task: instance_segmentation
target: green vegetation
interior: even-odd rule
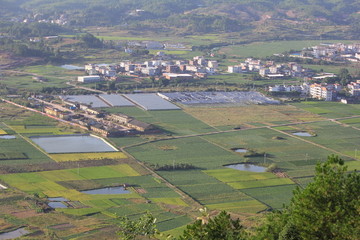
[[[205,212],[201,218],[192,224],[188,225],[183,234],[179,239],[183,240],[214,239],[212,240],[219,239],[223,239],[244,240],[246,235],[244,228],[240,223],[240,219],[233,220],[230,215],[223,211],[213,218],[210,218]]]
[[[357,209],[359,206],[359,187],[360,181],[359,174],[355,172],[347,173],[347,168],[344,164],[343,160],[336,156],[329,156],[328,160],[324,163],[317,165],[314,181],[306,186],[304,190],[297,189],[295,192],[290,204],[284,211],[272,213],[267,216],[267,220],[258,233],[256,239],[296,239],[356,239],[359,234],[359,230],[356,226],[360,225],[360,220]]]
[[[196,119],[190,115],[182,111],[177,110],[165,111],[147,111],[134,107],[122,107],[120,108],[116,108],[104,109],[107,111],[114,113],[118,112],[132,116],[138,120],[153,124],[166,132],[170,134],[179,135],[186,135],[200,133],[211,132],[215,130],[215,129],[208,125]]]

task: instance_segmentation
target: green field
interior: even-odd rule
[[[163,165],[176,163],[186,163],[194,165],[196,167],[204,169],[218,168],[226,164],[241,162],[242,158],[238,155],[230,151],[225,150],[210,143],[200,137],[193,137],[191,138],[178,139],[170,140],[160,141],[143,145],[136,147],[128,148],[127,151],[136,158],[147,163]],[[170,147],[172,150],[166,150]]]
[[[258,188],[243,189],[242,191],[255,199],[256,199],[269,206],[276,209],[283,208],[284,203],[285,205],[289,204],[290,200],[292,197],[293,190],[295,189],[297,185],[283,185],[281,186],[277,186]]]
[[[317,135],[314,137],[308,137],[305,139],[310,141],[346,155],[350,156],[355,158],[355,153],[358,160],[360,160],[360,154],[356,153],[360,145],[359,130],[353,129],[352,127],[340,125],[338,123],[330,122],[318,122],[320,123],[305,124],[300,127],[307,130],[310,129]]]
[[[269,164],[273,163],[286,172],[294,174],[298,171],[302,171],[306,170],[304,174],[312,176],[316,162],[327,158],[327,156],[333,152],[327,151],[311,144],[286,135],[270,129],[250,129],[237,132],[218,134],[203,137],[208,140],[224,147],[227,149],[238,148],[242,148],[251,149],[256,152],[261,153],[266,153],[266,159],[263,155],[252,157],[247,157],[247,161],[257,163]],[[298,166],[301,162],[304,167],[300,168]],[[284,140],[278,140],[277,137],[282,137]],[[243,157],[243,162],[246,157]]]
[[[266,206],[241,192],[214,178],[201,171],[196,170],[186,171],[187,172],[177,171],[173,172],[169,171],[164,171],[158,172],[169,181],[179,187],[183,191],[192,197],[197,201],[211,209],[220,209],[230,211],[246,213],[255,213],[266,209]],[[218,206],[223,206],[220,208],[215,208]]]
[[[0,139],[0,155],[4,156],[4,158],[0,161],[0,165],[14,165],[21,164],[19,165],[28,164],[35,164],[39,163],[52,162],[52,159],[31,144],[20,136],[15,134],[16,138],[14,139]],[[7,155],[7,160],[5,157]]]
[[[314,102],[310,101],[309,102],[293,103],[292,105],[313,113],[321,115],[322,117],[329,118],[337,118],[350,117],[360,115],[360,105],[356,104],[344,104],[337,102],[328,102],[318,101]]]
[[[182,200],[178,194],[173,191],[164,184],[156,181],[149,175],[142,176],[129,165],[123,164],[110,166],[90,167],[75,169],[48,171],[33,173],[9,174],[0,176],[0,180],[11,186],[28,193],[34,194],[35,193],[43,197],[64,197],[80,207],[61,209],[56,211],[79,216],[87,215],[97,213],[101,213],[112,218],[127,215],[135,217],[149,211],[160,218],[159,224],[164,231],[181,226],[190,222],[190,220],[187,216],[184,220],[181,214],[168,213],[160,206],[164,204],[168,206],[181,207],[188,207],[187,203]],[[130,185],[129,189],[132,193],[109,195],[90,195],[79,192],[85,187],[95,187],[99,188],[104,187],[125,184]],[[151,199],[152,203],[146,203],[146,199]]]
[[[227,184],[235,189],[244,189],[251,188],[264,187],[282,185],[294,184],[294,182],[287,178],[277,178],[274,174],[270,173],[257,173],[242,171],[231,169],[218,169],[216,170],[212,170],[204,171],[208,174]]]
[[[119,107],[121,108],[116,108],[104,109],[107,111],[114,113],[121,113],[126,114],[144,122],[153,124],[159,128],[171,134],[178,135],[184,135],[209,132],[216,130],[208,125],[198,120],[186,113],[180,110],[156,111],[147,111],[134,107]]]
[[[260,58],[273,55],[273,54],[280,53],[291,50],[301,50],[306,47],[316,46],[324,41],[304,40],[306,41],[283,41],[261,42],[256,42],[248,44],[240,45],[235,45],[228,47],[223,47],[220,51],[228,55],[232,56],[243,57],[241,58],[251,57]],[[335,40],[331,41],[329,42],[340,42],[345,43],[350,41],[341,41]]]

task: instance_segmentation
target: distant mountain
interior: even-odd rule
[[[0,20],[14,20],[14,16],[21,21],[27,19],[31,21],[48,20],[64,20],[60,23],[76,27],[97,26],[113,26],[118,25],[126,29],[134,30],[167,31],[177,34],[189,34],[209,32],[248,32],[252,30],[269,35],[269,31],[279,31],[283,37],[299,34],[306,35],[322,35],[330,37],[344,37],[355,38],[359,37],[360,13],[360,0],[354,0],[158,0],[154,1],[142,0],[27,0],[1,0]]]

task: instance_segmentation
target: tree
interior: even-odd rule
[[[245,239],[245,232],[241,224],[239,219],[233,220],[230,216],[226,211],[222,211],[221,213],[213,218],[210,218],[207,223],[202,219],[197,219],[194,223],[187,226],[183,233],[179,238],[181,240],[217,240],[221,239],[226,240],[241,240]]]
[[[148,212],[142,216],[137,220],[131,220],[127,217],[121,217],[120,219],[119,226],[120,230],[116,233],[120,236],[120,239],[126,240],[130,240],[135,239],[138,237],[147,237],[151,239],[156,234],[159,232],[156,227],[156,218],[153,217],[151,213]]]
[[[352,78],[348,70],[349,69],[343,68],[341,68],[339,72],[339,76],[340,82],[343,86],[347,85],[351,80]]]
[[[294,195],[289,206],[282,211],[269,214],[265,224],[261,226],[255,239],[268,239],[321,240],[327,239],[336,240],[356,240],[360,234],[360,216],[359,212],[360,206],[360,175],[355,171],[351,173],[347,173],[347,168],[344,164],[344,161],[337,156],[331,155],[325,163],[318,164],[316,168],[314,180],[303,191],[299,188],[294,191]]]

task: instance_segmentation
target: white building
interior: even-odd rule
[[[349,84],[347,86],[349,90],[349,93],[353,96],[360,96],[360,80],[357,80],[357,82],[352,82]]]
[[[310,93],[311,97],[319,99],[323,99],[326,101],[332,101],[335,97],[335,92],[332,85],[325,85],[317,84],[313,84],[311,85],[310,86]]]
[[[238,65],[234,65],[236,66],[228,66],[228,72],[231,73],[241,73],[242,71],[242,67]]]
[[[96,75],[91,75],[89,76],[79,76],[77,80],[78,80],[78,82],[88,83],[97,82],[101,81],[101,80],[100,76]]]

